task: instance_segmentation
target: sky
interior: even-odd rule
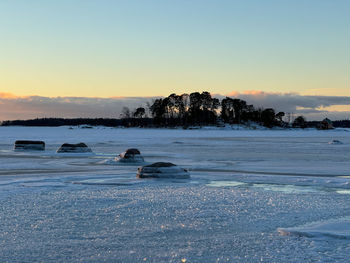
[[[289,94],[318,97],[350,97],[350,1],[344,0],[240,0],[127,0],[122,1],[114,0],[0,0],[0,119],[39,116],[45,113],[43,105],[34,112],[24,106],[35,98],[41,98],[44,102],[82,100],[86,103],[103,103],[108,99],[131,102],[140,103],[137,98],[147,98],[200,91],[208,91],[213,94],[249,96],[263,100],[263,96],[288,98]],[[314,110],[336,112],[350,112],[350,103],[322,105],[317,108],[313,105],[290,105],[295,110]],[[78,113],[73,104],[71,113],[55,112],[65,118]],[[8,112],[7,105],[17,103],[18,111]]]

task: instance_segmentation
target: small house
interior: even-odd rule
[[[331,120],[327,118],[326,118],[322,121],[321,121],[318,127],[318,129],[323,130],[325,130],[334,129],[333,124]]]

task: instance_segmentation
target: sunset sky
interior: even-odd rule
[[[232,0],[129,0],[125,1],[111,0],[62,0],[58,1],[36,0],[2,0],[0,4],[0,99],[7,101],[30,96],[38,96],[46,98],[63,97],[96,97],[100,98],[123,97],[150,97],[205,90],[215,94],[225,95],[234,93],[250,94],[254,91],[266,94],[287,94],[292,93],[302,96],[350,96],[350,0],[298,0],[292,1],[270,0],[263,1],[259,0],[236,1]],[[349,104],[331,106],[333,110],[350,111]]]

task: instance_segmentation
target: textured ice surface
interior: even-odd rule
[[[180,262],[184,259],[188,262],[347,262],[350,252],[347,217],[350,213],[350,133],[346,130],[318,131],[314,130],[294,131],[171,130],[94,128],[88,129],[0,127],[0,262]],[[146,162],[173,162],[191,171],[191,179],[175,180],[137,180],[136,167],[131,165],[108,165],[116,154],[133,147],[140,149]],[[95,155],[62,156],[53,152],[64,142],[74,142],[82,139],[94,149]],[[19,138],[46,141],[46,151],[42,153],[17,153],[12,150],[13,142]],[[327,144],[335,138],[345,143],[341,145]]]

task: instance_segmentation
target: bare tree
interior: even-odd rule
[[[121,112],[120,114],[120,118],[129,118],[131,117],[131,113],[129,108],[127,107],[123,107]]]

